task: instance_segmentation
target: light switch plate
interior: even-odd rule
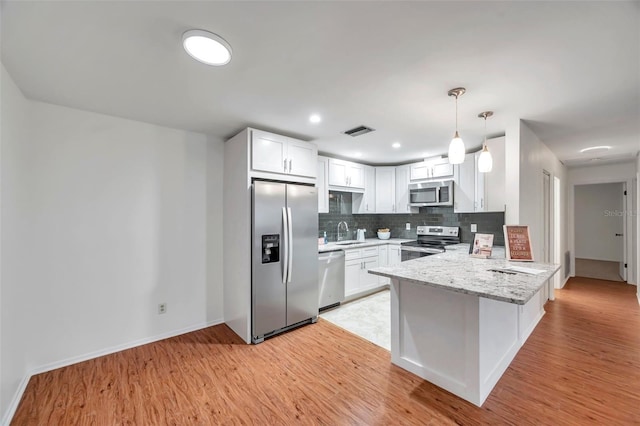
[[[477,231],[477,224],[472,224],[470,225],[471,231],[472,233],[476,233]]]
[[[411,225],[410,223],[406,223],[405,228],[407,230],[411,230]]]

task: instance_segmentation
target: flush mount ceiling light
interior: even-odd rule
[[[182,38],[185,51],[194,59],[207,65],[218,66],[224,65],[230,62],[232,54],[232,49],[228,42],[216,34],[203,30],[189,30],[184,33]]]
[[[321,116],[317,114],[313,114],[309,116],[309,121],[314,124],[320,123],[322,120]]]
[[[392,145],[393,148],[397,149],[401,147],[401,144],[398,142],[394,142]]]
[[[492,157],[487,146],[486,141],[487,137],[486,122],[487,118],[493,115],[493,111],[486,111],[479,114],[477,116],[484,119],[484,137],[483,148],[481,153],[478,159],[478,168],[479,172],[486,173],[490,172],[492,169]]]
[[[607,150],[611,149],[611,146],[593,146],[595,147],[590,147],[582,149],[578,152],[582,153],[599,150]]]
[[[448,91],[448,96],[455,96],[456,102],[456,129],[454,137],[450,143],[449,147],[448,154],[449,163],[454,164],[459,164],[463,163],[466,152],[463,140],[460,137],[458,131],[458,112],[457,103],[458,97],[462,95],[466,92],[465,88],[459,87],[461,88],[455,88]]]

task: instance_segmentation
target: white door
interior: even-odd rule
[[[375,209],[376,213],[390,213],[394,212],[395,200],[396,197],[395,192],[395,167],[376,167],[375,178],[375,188],[376,192],[375,199]]]
[[[347,165],[345,161],[333,159],[329,159],[329,180],[328,178],[329,185],[342,186],[347,186]]]
[[[290,139],[288,144],[286,156],[287,154],[288,167],[287,172],[294,175],[312,177],[316,177],[317,161],[317,147],[313,144],[307,143],[307,142]]]
[[[345,298],[351,295],[359,292],[360,288],[360,279],[362,267],[362,259],[357,259],[353,260],[345,261]]]
[[[376,188],[375,173],[375,168],[370,166],[365,166],[364,170],[365,178],[364,206],[363,207],[365,212],[370,213],[375,213]]]
[[[487,211],[485,200],[485,175],[488,173],[483,173],[479,172],[478,167],[478,163],[480,152],[476,152],[474,155],[475,175],[475,205],[474,211],[478,212]],[[455,200],[455,193],[454,198]]]
[[[368,270],[379,266],[378,257],[370,257],[362,259],[362,263],[363,269],[361,270],[360,283],[361,290],[367,290],[379,286],[379,276],[373,274],[369,274]]]
[[[285,173],[286,146],[286,138],[265,132],[252,130],[251,159],[251,167],[253,170],[277,173]],[[314,162],[314,171],[316,166]]]
[[[354,163],[347,163],[347,169],[348,183],[347,183],[349,187],[358,188],[365,188],[365,177],[364,166],[360,164]]]

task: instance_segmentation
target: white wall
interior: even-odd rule
[[[575,277],[575,256],[576,250],[574,229],[575,205],[575,185],[622,182],[626,182],[628,191],[628,207],[625,207],[627,224],[631,236],[627,240],[627,247],[628,255],[627,282],[631,284],[637,284],[638,264],[637,256],[632,255],[637,250],[638,240],[638,228],[633,229],[633,219],[638,213],[633,207],[637,202],[637,197],[633,190],[635,183],[637,171],[637,167],[634,161],[572,168],[568,169],[569,196],[568,215],[569,249],[571,253],[571,275]]]
[[[11,156],[10,148],[26,143],[27,136],[29,104],[8,74],[3,66],[1,66],[0,83],[0,154],[0,215],[0,246],[2,250],[0,254],[0,416],[3,416],[23,378],[22,352],[12,351],[12,342],[6,338],[15,324],[9,314],[12,300],[10,291],[5,291],[6,277],[5,268],[2,259],[12,247],[5,244],[4,235],[9,226],[3,222],[9,207],[5,201],[12,190],[6,179],[5,160]]]
[[[1,172],[2,235],[1,239],[2,321],[1,409],[5,417],[22,378],[31,372],[44,370],[177,333],[203,327],[208,324],[222,322],[222,248],[214,233],[222,228],[222,141],[208,140],[204,135],[26,100],[19,93],[3,68],[2,119],[3,125]],[[160,302],[168,303],[168,313],[158,316],[157,309]]]
[[[623,187],[622,183],[608,183],[604,184],[575,185],[574,199],[575,253],[576,258],[621,262],[623,258],[623,239],[614,235],[623,232],[623,217],[616,214],[609,214],[605,212],[623,212]]]
[[[567,180],[565,167],[525,123],[520,121],[519,186],[519,212],[518,223],[530,226],[531,238],[535,260],[543,261],[543,255],[544,228],[543,217],[543,171],[546,170],[551,176],[551,183],[556,176],[560,179],[562,193],[560,197],[562,201],[561,212],[561,253],[565,251],[567,246],[566,213],[566,184]],[[553,184],[552,186],[551,202],[553,203]],[[563,274],[563,267],[558,273]],[[552,253],[550,259],[554,258]]]

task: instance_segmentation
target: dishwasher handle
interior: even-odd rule
[[[334,251],[326,252],[319,253],[319,261],[325,261],[334,258],[340,258],[345,256],[345,254],[343,250],[338,250]]]

